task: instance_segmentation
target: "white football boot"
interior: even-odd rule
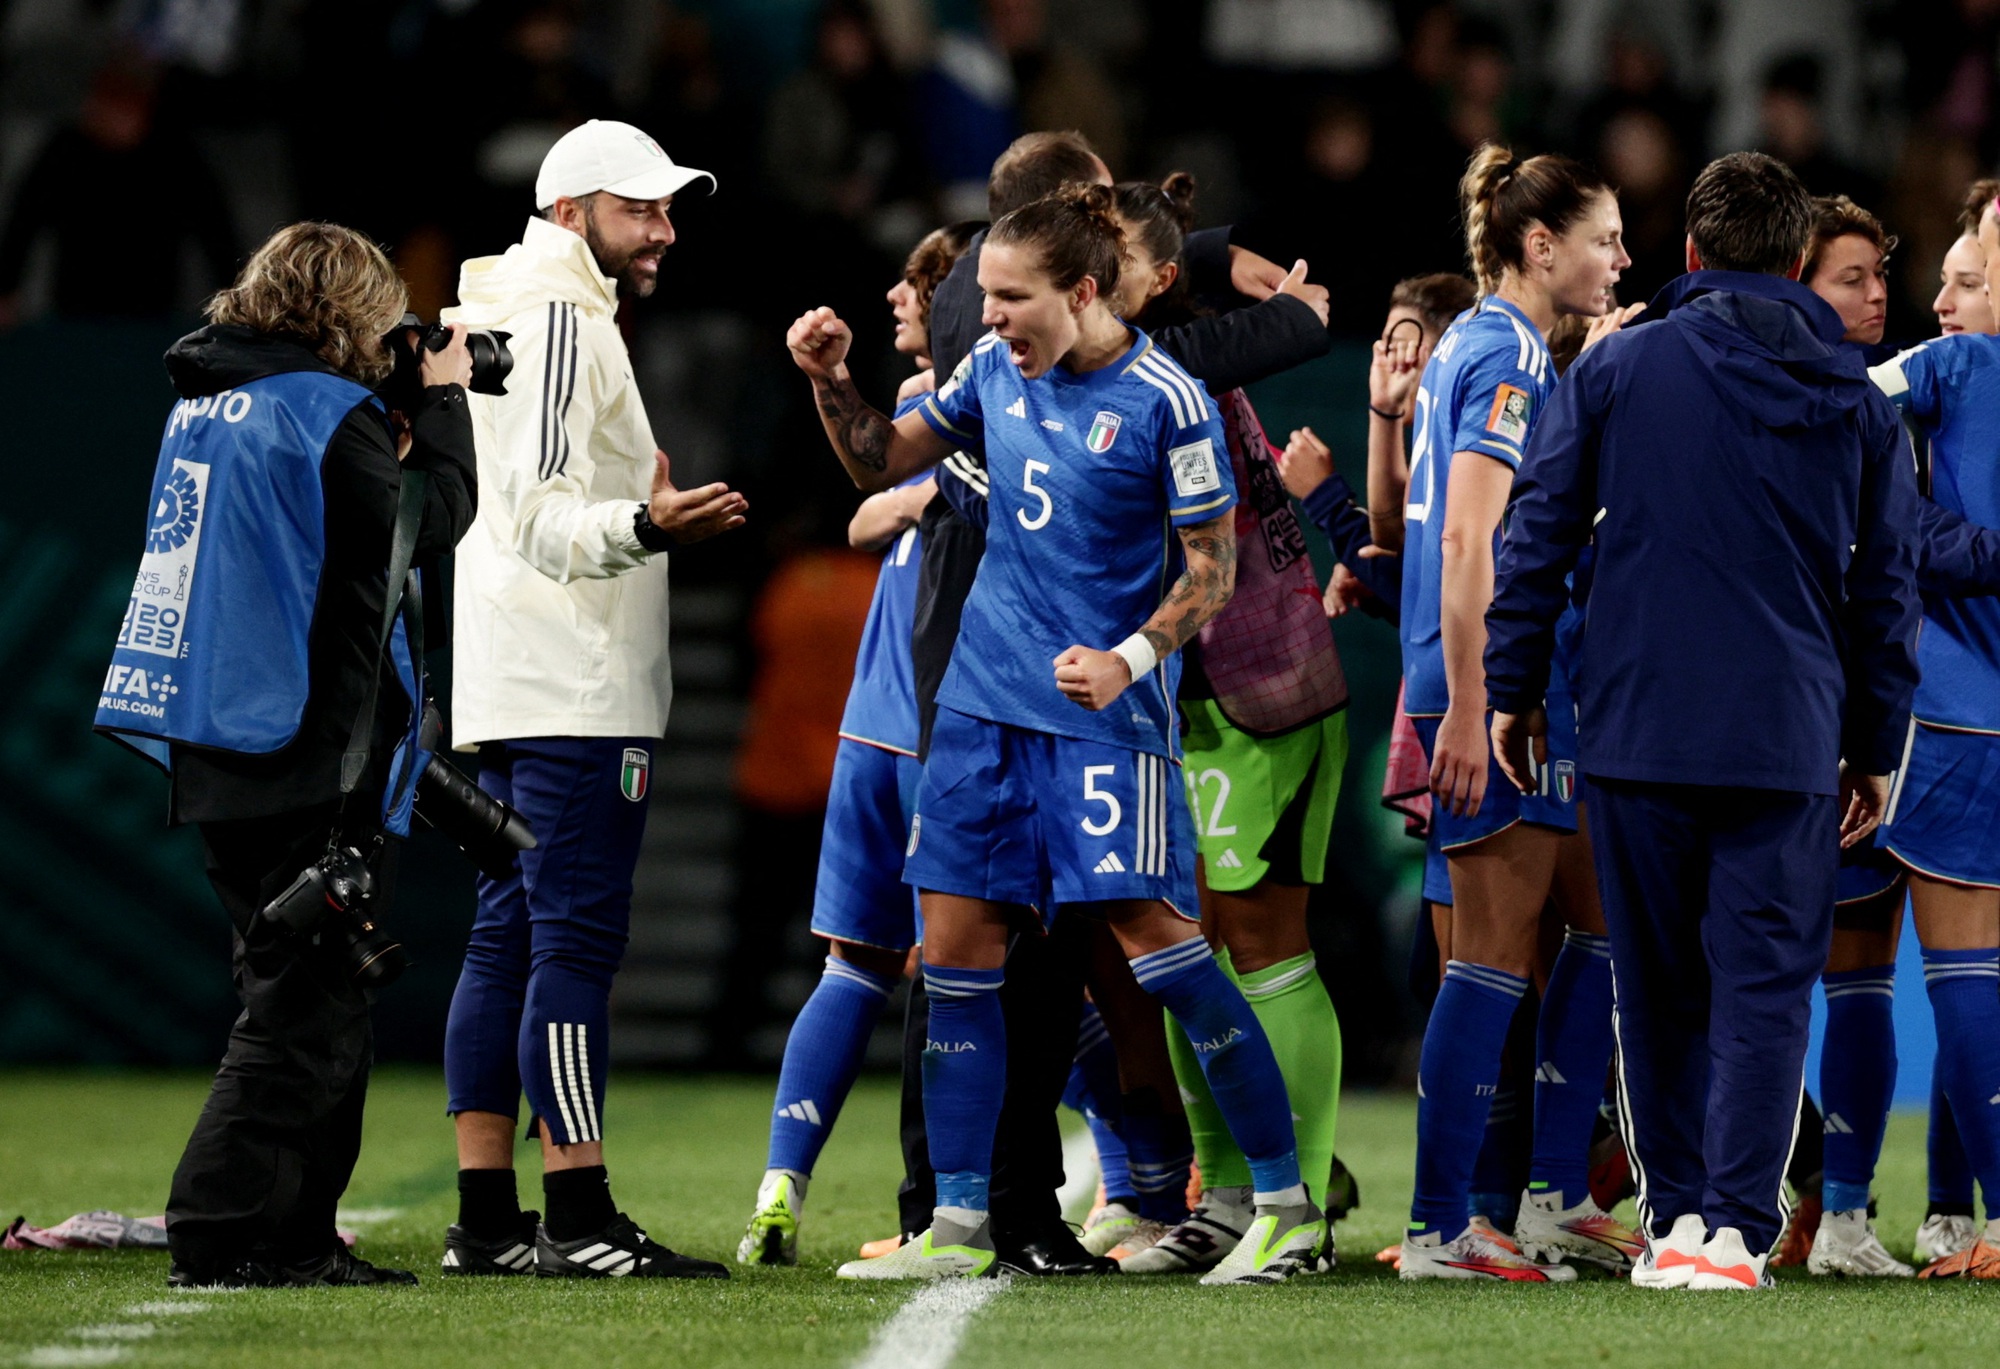
[[[1817,1276],[1846,1276],[1912,1278],[1916,1271],[1912,1266],[1897,1259],[1886,1250],[1868,1219],[1867,1210],[1863,1209],[1825,1212],[1807,1263],[1808,1272]]]

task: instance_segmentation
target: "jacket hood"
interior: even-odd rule
[[[1742,272],[1698,271],[1672,281],[1651,301],[1644,320],[1665,319],[1678,329],[1707,364],[1730,380],[1722,389],[1770,429],[1781,431],[1823,426],[1867,402],[1871,391],[1861,353],[1841,341],[1844,328],[1836,311],[1805,286],[1785,278]]]
[[[521,241],[500,255],[470,259],[462,265],[458,293],[460,303],[442,313],[444,321],[491,324],[550,301],[574,304],[588,312],[610,317],[618,305],[616,282],[602,274],[584,238],[543,219],[529,219]]]
[[[210,324],[182,338],[171,346],[163,359],[176,392],[186,399],[215,394],[271,375],[303,371],[339,374],[299,341],[254,331],[241,325]]]

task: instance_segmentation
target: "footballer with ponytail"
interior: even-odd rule
[[[1624,322],[1612,295],[1627,258],[1616,198],[1600,176],[1565,156],[1520,157],[1491,143],[1474,154],[1460,184],[1468,253],[1481,299],[1440,338],[1419,382],[1408,488],[1402,618],[1406,706],[1429,758],[1434,806],[1424,896],[1446,912],[1451,957],[1427,1028],[1418,1070],[1423,1097],[1411,1221],[1401,1254],[1401,1277],[1551,1281],[1573,1277],[1566,1260],[1623,1272],[1642,1243],[1637,1234],[1597,1208],[1583,1179],[1600,1088],[1612,1055],[1610,966],[1576,786],[1560,779],[1534,794],[1521,794],[1498,770],[1488,736],[1483,655],[1494,583],[1496,534],[1518,467],[1557,379],[1547,335],[1566,316],[1594,319],[1586,346]],[[1529,983],[1544,977],[1539,1030],[1534,1141],[1526,1193],[1473,1203],[1472,1177],[1500,1067],[1500,1044]],[[1575,775],[1577,745],[1564,648],[1558,648],[1548,711],[1548,775]],[[1542,909],[1553,901],[1570,929],[1554,963],[1541,962],[1538,939]],[[1491,1240],[1475,1215],[1514,1231],[1514,1244]],[[1558,633],[1571,650],[1580,634]]]

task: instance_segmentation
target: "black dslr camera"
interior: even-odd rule
[[[491,796],[437,753],[443,731],[442,718],[435,704],[427,700],[419,738],[420,747],[432,753],[417,783],[416,815],[453,842],[488,878],[505,879],[513,872],[515,854],[536,848],[537,840],[525,819],[507,804]]]
[[[369,856],[335,835],[325,854],[260,911],[262,918],[279,930],[298,937],[309,937],[330,927],[343,939],[350,976],[367,989],[382,989],[395,981],[409,964],[402,945],[376,926],[369,911],[377,886]]]
[[[376,390],[389,409],[407,414],[413,413],[423,390],[421,371],[421,351],[440,352],[450,345],[450,328],[443,323],[425,324],[413,313],[406,313],[383,339],[395,365],[390,375]],[[472,363],[471,392],[501,396],[514,363],[508,344],[512,334],[501,330],[468,330],[464,336]],[[409,335],[414,331],[419,336],[413,345]]]

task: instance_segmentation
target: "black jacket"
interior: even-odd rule
[[[377,646],[402,470],[425,470],[431,479],[415,552],[418,566],[450,552],[472,521],[476,506],[476,469],[471,418],[462,387],[451,385],[427,388],[413,418],[413,446],[400,466],[388,428],[373,405],[360,405],[339,425],[321,461],[327,551],[309,638],[309,695],[299,733],[289,745],[270,755],[253,756],[175,745],[170,819],[178,823],[261,817],[323,803],[338,797],[340,760],[365,694],[371,667],[381,657]],[[234,326],[214,324],[179,340],[165,356],[168,373],[182,397],[200,397],[276,374],[333,370],[300,343]],[[384,658],[367,776],[362,787],[377,793],[410,706],[391,666]]]
[[[1330,336],[1309,304],[1283,294],[1240,309],[1150,331],[1153,341],[1215,395],[1240,387],[1324,355],[1331,347]],[[958,634],[961,612],[985,549],[985,531],[961,518],[944,498],[932,499],[919,522],[922,544],[912,642],[922,752],[927,752],[937,690],[941,686]],[[983,295],[976,282],[983,231],[935,291],[928,330],[936,376],[948,377],[983,331]],[[1211,297],[1228,289],[1228,229],[1221,228],[1190,234],[1185,253],[1192,287],[1198,296]]]

